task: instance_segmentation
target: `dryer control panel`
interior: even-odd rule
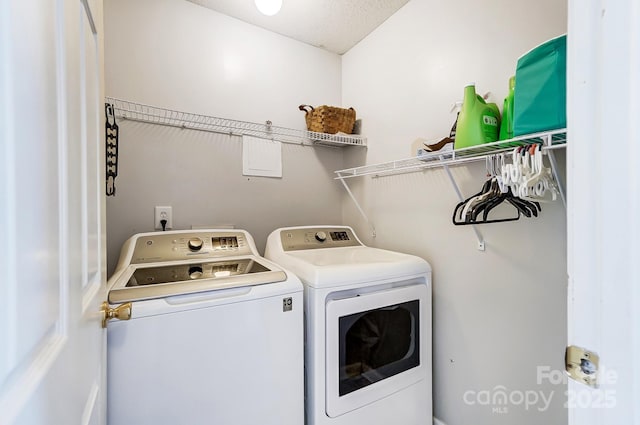
[[[291,228],[280,231],[281,243],[284,251],[303,250],[322,248],[333,248],[355,246],[362,246],[350,227],[307,227],[305,228]]]

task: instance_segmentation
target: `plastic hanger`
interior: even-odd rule
[[[500,196],[483,205],[480,205],[473,213],[472,219],[477,222],[477,216],[481,213],[483,213],[482,220],[486,222],[489,212],[494,208],[506,201],[510,203],[514,207],[522,214],[527,217],[537,217],[539,209],[539,204],[523,200],[514,196],[510,189],[509,189],[507,193],[501,193]]]
[[[511,154],[513,164],[506,164],[506,156],[502,154],[487,158],[486,169],[490,178],[485,181],[480,191],[456,205],[453,213],[452,220],[455,225],[479,224],[512,221],[518,220],[522,214],[527,217],[537,217],[542,208],[536,199],[524,199],[518,196],[524,183],[530,181],[534,186],[527,186],[526,193],[538,194],[545,188],[546,180],[546,173],[541,161],[541,151],[538,145],[516,147]],[[489,219],[490,212],[504,202],[509,203],[516,211],[517,216],[501,219]]]
[[[485,214],[480,221],[478,218],[479,213],[487,206],[492,204],[492,202],[498,201],[497,204],[501,203],[505,195],[501,192],[496,178],[492,177],[485,182],[481,191],[477,194],[461,202],[455,207],[452,219],[454,225],[462,225],[492,223],[514,221],[519,219],[522,211],[520,208],[516,208],[517,214],[515,217],[488,220]]]
[[[533,201],[548,202],[556,200],[559,192],[550,168],[544,167],[543,162],[543,157],[542,152],[539,146],[533,148],[534,154],[532,160],[533,173],[532,173],[522,180],[519,190],[519,196],[523,199]],[[551,193],[551,199],[545,198],[546,193]]]

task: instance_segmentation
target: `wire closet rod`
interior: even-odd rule
[[[366,138],[358,135],[320,133],[275,126],[269,120],[262,124],[245,121],[228,119],[162,108],[110,97],[105,97],[105,102],[113,105],[117,117],[129,120],[173,127],[210,132],[235,136],[252,136],[286,143],[313,146],[317,145],[330,146],[366,146]]]

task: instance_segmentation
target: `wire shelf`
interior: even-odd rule
[[[543,151],[565,147],[567,139],[566,128],[547,132],[543,132],[514,138],[445,152],[434,152],[410,158],[335,171],[338,180],[369,175],[382,175],[412,172],[430,168],[455,165],[484,160],[487,156],[509,151],[515,147],[533,144],[540,144]]]
[[[239,136],[251,136],[288,143],[306,145],[345,146],[366,146],[367,138],[358,135],[334,134],[321,133],[275,126],[269,121],[263,124],[221,118],[167,109],[110,97],[106,97],[105,102],[113,105],[116,117],[129,120],[167,126]]]

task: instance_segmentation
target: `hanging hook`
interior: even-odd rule
[[[115,109],[113,105],[109,103],[105,103],[105,160],[106,196],[115,196],[116,191],[115,182],[118,172],[118,138],[119,128],[116,122]]]

